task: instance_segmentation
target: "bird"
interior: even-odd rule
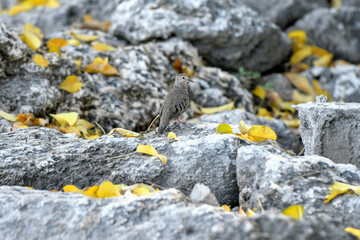
[[[189,95],[187,89],[188,84],[193,81],[185,74],[181,73],[176,76],[174,85],[172,89],[168,93],[166,96],[163,104],[160,111],[160,123],[158,129],[159,134],[163,133],[169,124],[171,120],[176,119],[185,112],[189,105],[190,100]]]

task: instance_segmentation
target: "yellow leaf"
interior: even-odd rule
[[[203,114],[212,114],[217,113],[228,110],[231,110],[235,108],[234,101],[233,101],[229,103],[221,106],[208,108],[201,108],[200,110],[202,115]]]
[[[82,126],[86,129],[90,129],[94,127],[95,126],[86,120],[84,119],[78,119],[75,125],[78,126],[76,127]]]
[[[114,129],[107,134],[110,135],[115,132],[117,132],[123,136],[126,137],[139,137],[140,135],[139,133],[128,130],[121,128],[116,128]]]
[[[44,36],[40,28],[34,26],[28,23],[26,23],[26,24],[22,29],[24,32],[29,31],[27,32],[32,32],[34,34],[40,39],[44,39]]]
[[[14,122],[17,120],[17,117],[11,114],[5,112],[1,110],[0,111],[0,117],[1,117],[9,121]]]
[[[294,111],[296,110],[292,107],[293,103],[291,102],[284,102],[280,105],[280,109],[284,111],[288,111],[292,113],[296,112]]]
[[[55,45],[51,45],[49,48],[49,53],[56,53],[60,56],[61,55],[60,48]]]
[[[84,138],[87,140],[91,140],[101,137],[97,134],[91,135],[85,134],[84,133]]]
[[[27,188],[31,190],[33,190],[33,187],[29,187],[28,186],[24,187]]]
[[[322,56],[317,59],[313,61],[313,65],[316,66],[322,66],[324,67],[329,66],[332,60],[333,56],[332,54],[329,54]]]
[[[138,196],[146,196],[150,194],[150,191],[147,189],[143,187],[138,187],[133,190],[133,194],[137,195]]]
[[[60,130],[65,133],[74,133],[79,137],[81,137],[81,133],[79,129],[75,126],[68,126],[64,127],[61,127]]]
[[[25,31],[24,34],[21,35],[20,38],[28,47],[34,51],[35,51],[40,47],[42,43],[40,39],[33,33],[28,31]]]
[[[351,228],[353,227],[348,227],[344,229],[346,230],[345,231],[352,234],[358,238],[359,240],[360,238],[360,231],[359,229]]]
[[[76,193],[81,192],[76,186],[72,185],[67,185],[63,187],[63,191],[66,192],[74,192]]]
[[[22,12],[29,11],[33,8],[31,5],[17,4],[15,5],[9,9],[9,14],[12,16],[16,15]]]
[[[298,119],[299,118],[290,120],[286,119],[282,119],[282,120],[288,127],[293,128],[298,128],[300,124],[300,120]]]
[[[304,209],[302,205],[292,205],[294,206],[290,206],[283,210],[282,213],[283,214],[292,218],[296,220],[302,220],[303,215],[304,211]]]
[[[239,207],[239,214],[242,216],[246,217],[247,216],[241,205]]]
[[[313,87],[316,94],[317,95],[325,95],[323,90],[320,88],[318,80],[314,79],[313,82]]]
[[[258,141],[264,141],[268,139],[276,140],[277,138],[277,137],[275,133],[272,129],[267,126],[255,125],[257,126],[252,126],[248,131],[248,135],[252,137]]]
[[[30,126],[24,125],[22,125],[17,128],[19,129],[28,128]]]
[[[70,76],[69,76],[60,84],[59,89],[62,89],[67,91],[71,93],[75,93],[75,92],[79,91],[82,86],[82,84],[79,80],[77,76],[72,75]]]
[[[342,5],[342,0],[332,0],[331,3],[331,7],[336,8],[340,8]]]
[[[333,185],[331,186],[330,187],[331,191],[329,195],[327,195],[325,200],[324,203],[328,203],[329,202],[334,198],[339,195],[349,192],[350,190],[356,194],[360,196],[360,186],[355,186],[339,182],[335,181]]]
[[[309,102],[314,100],[314,95],[307,95],[299,93],[297,90],[293,90],[292,101],[294,101],[294,103],[304,103]]]
[[[233,132],[231,126],[227,124],[221,124],[217,127],[216,132],[218,134],[233,134]]]
[[[154,156],[158,157],[165,165],[167,161],[167,157],[163,155],[159,155],[155,148],[153,146],[149,145],[138,145],[137,149],[135,150],[138,152]]]
[[[47,0],[45,6],[51,8],[55,8],[61,5],[60,4],[57,0]]]
[[[312,48],[310,46],[306,46],[299,50],[293,53],[293,54],[290,59],[290,63],[299,63],[306,58],[312,54]]]
[[[221,206],[225,211],[230,212],[231,211],[230,207],[227,205],[223,205]]]
[[[292,48],[294,52],[295,52],[305,47],[307,40],[306,32],[305,32],[301,30],[297,30],[290,32],[288,35],[288,37],[292,39]]]
[[[68,44],[67,40],[58,38],[53,38],[55,39],[50,39],[47,43],[47,47],[49,47],[53,45],[58,46],[56,47],[61,48],[67,45]]]
[[[271,117],[271,113],[265,108],[261,107],[260,109],[259,107],[258,113],[256,115],[260,117]]]
[[[93,49],[97,51],[105,52],[112,51],[116,50],[116,48],[112,46],[108,45],[104,43],[96,43],[93,45]]]
[[[81,42],[76,39],[69,39],[71,40],[67,40],[67,43],[70,45],[77,46],[81,45]]]
[[[101,73],[105,75],[118,75],[118,73],[116,69],[112,66],[107,63],[108,61],[108,59],[102,59],[98,57],[94,59],[94,61],[85,67],[84,71],[90,73]]]
[[[314,90],[305,76],[299,76],[298,74],[289,72],[284,74],[296,88],[310,95],[312,95],[314,94]]]
[[[42,55],[35,55],[33,56],[33,60],[38,66],[47,67],[49,65],[49,61],[46,59],[44,59]]]
[[[100,198],[107,198],[120,196],[120,193],[113,183],[109,181],[104,181],[100,186],[97,192],[97,197]]]
[[[87,196],[93,197],[97,197],[97,193],[100,187],[97,185],[95,185],[89,188],[85,189],[83,189],[85,190],[81,193]]]
[[[256,86],[256,87],[252,92],[253,94],[261,99],[265,99],[266,95],[266,91],[262,88],[260,86]]]
[[[244,121],[242,119],[239,123],[239,127],[240,133],[245,134],[247,134],[249,129],[250,129],[250,127],[246,125]]]
[[[179,139],[179,138],[175,136],[177,135],[173,132],[170,132],[167,137],[167,138],[171,138],[175,141],[178,141]]]
[[[80,41],[86,42],[90,42],[98,39],[100,37],[96,35],[92,35],[78,34],[73,32],[69,33],[76,39]]]
[[[78,118],[78,113],[74,112],[68,112],[68,113],[50,114],[50,116],[54,118],[59,124],[60,126],[64,126],[67,125],[71,126],[75,124]]]
[[[248,217],[252,217],[253,216],[257,214],[252,210],[249,208],[247,210],[247,215]]]

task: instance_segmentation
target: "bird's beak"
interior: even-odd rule
[[[193,83],[193,80],[189,78],[188,81],[192,83]]]

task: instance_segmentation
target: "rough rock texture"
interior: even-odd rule
[[[235,109],[237,110],[233,110],[211,115],[202,115],[199,119],[199,123],[208,122],[212,122],[220,124],[222,123],[233,124],[238,126],[240,120],[244,120],[246,124],[251,125],[267,125],[274,130],[277,135],[277,141],[279,146],[287,150],[292,150],[297,153],[301,150],[302,146],[301,142],[297,136],[280,120],[269,120],[262,118],[258,117],[253,114],[239,109]]]
[[[306,15],[295,24],[290,30],[300,29],[306,31],[310,39],[314,41],[315,45],[326,49],[335,55],[335,57],[356,63],[360,62],[360,31],[359,27],[360,23],[360,8],[347,8],[332,9],[317,9]]]
[[[300,129],[302,140],[305,146],[305,154],[308,155],[315,155],[314,154],[326,157],[338,163],[350,163],[360,167],[360,142],[359,138],[360,132],[360,103],[308,103],[297,105],[295,108],[299,111]]]
[[[181,140],[170,143],[166,137],[167,132],[159,138],[154,132],[144,139],[106,136],[90,141],[75,138],[71,135],[65,135],[55,130],[43,128],[27,128],[8,133],[0,134],[0,185],[10,185],[31,186],[38,189],[59,189],[68,184],[73,184],[81,188],[101,183],[102,181],[109,180],[115,183],[130,184],[152,182],[164,187],[174,187],[188,194],[196,183],[200,182],[209,186],[214,195],[218,198],[220,203],[233,205],[237,204],[238,190],[236,182],[235,169],[236,151],[241,142],[246,143],[235,136],[216,134],[217,124],[202,124],[195,125],[188,123],[184,123],[169,127],[168,131],[174,131]],[[137,153],[127,157],[113,159],[113,157],[133,152],[139,144],[153,145],[159,153],[169,157],[166,166],[157,158]]]
[[[356,65],[338,65],[332,68],[320,67],[314,67],[308,70],[303,72],[302,75],[306,76],[310,82],[314,79],[318,79],[321,88],[329,91],[334,100],[338,101],[353,102],[360,102],[360,67]]]
[[[201,183],[196,183],[198,184],[195,184],[190,194],[190,200],[194,203],[203,203],[216,206],[219,206],[219,204],[216,198],[211,192],[210,188],[205,185]]]
[[[356,7],[360,8],[360,2],[357,0],[342,0],[342,6],[355,7]]]
[[[251,207],[258,207],[259,200],[265,210],[273,208],[282,210],[291,205],[299,204],[303,206],[305,210],[304,215],[304,221],[318,216],[323,221],[335,223],[341,229],[348,227],[355,227],[359,225],[358,217],[360,213],[360,199],[357,195],[346,194],[337,197],[327,204],[323,203],[326,195],[330,194],[330,186],[336,181],[354,185],[360,185],[360,171],[354,165],[348,164],[335,164],[330,160],[326,158],[318,156],[292,157],[288,155],[281,153],[273,147],[265,146],[247,146],[239,148],[236,162],[238,182],[240,193],[239,197],[241,205],[247,205]]]
[[[297,20],[307,13],[317,8],[322,7],[328,7],[329,5],[328,1],[324,0],[272,0],[273,1],[265,0],[255,0],[257,1],[249,0],[240,0],[240,2],[246,5],[259,13],[260,16],[268,18],[271,21],[275,23],[283,29],[294,23]]]
[[[242,218],[233,213],[226,212],[222,208],[189,203],[179,191],[172,189],[160,192],[144,197],[96,199],[87,197],[80,194],[40,191],[17,187],[0,186],[0,202],[1,206],[0,231],[4,239],[21,239],[25,238],[36,239],[172,239],[235,239],[253,240],[266,238],[283,240],[288,239],[312,239],[316,240],[325,239],[345,240],[352,238],[344,231],[339,231],[331,224],[321,221],[298,221],[292,220],[280,214],[270,213],[249,218]]]
[[[119,3],[111,18],[113,34],[120,38],[124,38],[133,43],[138,43],[155,39],[167,39],[174,35],[192,42],[194,46],[198,48],[201,55],[211,64],[229,69],[236,69],[241,66],[245,68],[262,72],[272,68],[286,59],[290,52],[290,41],[280,30],[276,25],[262,20],[255,12],[233,0],[228,0],[220,2],[214,1],[198,1],[194,2],[166,0],[146,1],[141,0],[137,1],[126,0]]]
[[[293,90],[294,88],[291,83],[283,74],[278,73],[274,73],[272,74],[261,77],[259,81],[258,80],[257,85],[263,85],[270,84],[270,86],[269,87],[279,93],[283,101],[290,101],[292,100]]]

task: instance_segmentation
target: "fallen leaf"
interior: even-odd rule
[[[247,216],[241,205],[239,207],[239,214],[242,216],[246,217]]]
[[[33,61],[39,66],[43,67],[47,67],[49,65],[49,61],[46,59],[44,59],[42,55],[34,55],[33,57]]]
[[[79,129],[75,126],[67,126],[65,127],[60,127],[60,131],[62,131],[64,133],[74,133],[79,137],[81,137],[81,133]]]
[[[73,192],[78,193],[82,191],[80,190],[76,187],[77,186],[72,185],[67,185],[63,187],[63,191],[66,192]]]
[[[20,38],[28,47],[34,51],[36,51],[42,44],[41,40],[33,33],[28,31],[24,32],[20,37]]]
[[[0,111],[0,117],[1,117],[9,121],[14,122],[17,120],[17,117],[11,114],[5,112],[1,110]]]
[[[83,194],[90,197],[98,197],[97,193],[100,187],[97,185],[95,185],[89,188],[84,189],[82,193]]]
[[[93,49],[97,51],[106,52],[112,51],[116,50],[116,48],[112,46],[108,45],[104,43],[98,43],[100,42],[96,43],[93,45]]]
[[[265,108],[262,107],[258,109],[258,113],[256,115],[260,117],[271,117],[271,113]]]
[[[179,139],[179,138],[175,136],[177,135],[173,132],[170,132],[167,137],[168,139],[172,139],[174,141],[178,141]]]
[[[106,135],[111,135],[112,133],[117,132],[123,136],[126,137],[140,137],[140,134],[139,133],[128,130],[121,128],[116,128],[112,130]]]
[[[109,181],[106,181],[102,183],[97,191],[97,197],[100,198],[105,198],[116,197],[120,196],[120,193],[113,183]]]
[[[261,87],[260,86],[256,86],[256,87],[252,92],[253,94],[263,100],[264,98],[265,100],[266,95],[266,91]]]
[[[332,60],[333,56],[333,54],[329,54],[322,56],[317,59],[313,61],[313,65],[317,67],[320,66],[326,67],[329,66]]]
[[[298,51],[300,49],[304,48],[306,44],[307,40],[306,32],[301,30],[297,30],[290,32],[288,35],[288,37],[292,39],[292,48],[294,52]]]
[[[268,139],[275,140],[277,139],[277,137],[275,133],[272,129],[267,126],[255,125],[256,126],[252,126],[248,131],[248,135],[249,137],[253,137],[257,141],[264,141]]]
[[[26,32],[31,32],[36,35],[40,40],[44,39],[44,36],[40,28],[37,27],[30,24],[31,23],[26,23],[24,27],[22,27],[22,29],[24,32],[28,31]]]
[[[68,112],[68,113],[50,114],[49,115],[55,119],[59,124],[61,126],[70,125],[68,126],[73,126],[76,122],[78,118],[78,113],[74,112]]]
[[[71,39],[67,40],[67,43],[70,45],[77,46],[81,45],[81,42],[76,39]]]
[[[295,119],[290,120],[286,119],[282,119],[282,120],[288,127],[293,128],[298,128],[300,124],[300,120],[297,118]]]
[[[314,95],[314,91],[311,85],[305,76],[299,76],[298,74],[294,73],[288,73],[290,72],[283,74],[285,75],[287,79],[289,79],[292,84],[293,85],[298,89],[304,92],[309,95]]]
[[[204,114],[212,114],[221,112],[234,109],[235,107],[235,102],[233,101],[229,103],[221,106],[208,108],[200,108],[201,113]]]
[[[227,205],[223,205],[221,206],[225,211],[230,212],[231,211],[230,207]]]
[[[297,50],[299,51],[294,52],[290,59],[290,63],[299,63],[311,55],[312,55],[312,48],[310,46],[306,46],[301,49]]]
[[[75,124],[75,125],[84,135],[87,134],[88,134],[88,130],[95,127],[94,126],[94,125],[87,121],[88,120],[82,119],[78,119]]]
[[[146,196],[150,194],[151,194],[149,190],[148,189],[141,186],[139,187],[138,187],[133,190],[133,194],[137,195],[138,196]]]
[[[94,35],[78,34],[74,32],[71,31],[70,34],[76,39],[80,41],[87,42],[89,42],[97,40],[100,37],[96,35]]]
[[[165,165],[167,161],[167,157],[163,155],[159,155],[155,148],[153,146],[149,145],[138,145],[136,152],[138,152],[154,156],[158,157]]]
[[[348,227],[344,229],[345,231],[352,234],[358,238],[359,240],[360,238],[360,231],[359,229],[351,228],[353,227]]]
[[[314,96],[316,95],[307,95],[299,93],[299,91],[295,90],[293,90],[292,99],[292,100],[294,103],[295,104],[300,103],[304,103],[312,101],[314,101],[315,97]]]
[[[74,60],[74,64],[77,66],[78,70],[79,75],[81,72],[81,66],[82,60],[80,56],[79,59],[75,61]]]
[[[51,46],[55,46],[59,48],[61,48],[67,45],[68,43],[68,41],[64,39],[56,38],[52,39],[50,39],[47,43],[47,47],[50,48]]]
[[[334,198],[339,195],[346,193],[350,191],[360,196],[360,186],[356,186],[343,183],[335,181],[333,185],[329,187],[331,191],[330,194],[325,197],[324,203],[328,203],[329,202]]]
[[[249,208],[247,210],[247,215],[248,217],[252,217],[253,216],[257,214],[252,210]]]
[[[233,132],[231,126],[227,124],[221,124],[217,127],[216,132],[218,134],[233,134]]]
[[[242,119],[239,123],[239,127],[240,133],[245,134],[247,134],[249,129],[250,129],[250,127],[246,125],[244,121]]]
[[[74,93],[78,91],[79,91],[82,86],[82,84],[79,80],[77,76],[72,75],[70,76],[69,76],[60,84],[59,89],[61,89],[65,90],[70,93]]]
[[[90,73],[101,73],[105,75],[119,75],[117,69],[107,63],[108,62],[108,58],[102,59],[98,57],[94,59],[92,63],[91,63],[85,67],[84,71]]]
[[[304,211],[304,209],[302,205],[292,205],[294,206],[290,206],[283,210],[282,213],[283,214],[292,218],[296,220],[302,220],[303,215]]]
[[[95,19],[94,19],[89,15],[85,15],[83,19],[84,19],[84,23],[83,24],[79,26],[79,28],[84,29],[98,30],[102,31],[107,32],[109,28],[111,25],[111,23],[107,21],[105,22],[101,22]]]

